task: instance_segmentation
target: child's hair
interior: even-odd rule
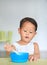
[[[20,29],[24,23],[28,21],[28,22],[32,23],[35,27],[35,31],[37,31],[37,27],[38,27],[37,23],[34,19],[29,17],[27,17],[23,18],[20,22]]]

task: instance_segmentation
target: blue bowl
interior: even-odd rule
[[[27,53],[21,52],[17,52],[20,54],[14,53],[16,52],[11,52],[10,55],[11,61],[14,62],[19,63],[23,62],[27,62],[28,60],[29,54]]]

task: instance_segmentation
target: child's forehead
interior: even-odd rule
[[[31,22],[26,21],[28,22],[23,23],[22,27],[33,28],[35,28],[35,24],[34,26]]]
[[[23,29],[30,30],[35,30],[35,26],[31,23],[29,22],[25,22],[22,26]]]

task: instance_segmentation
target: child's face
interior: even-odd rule
[[[25,22],[22,26],[22,28],[19,28],[19,32],[21,37],[21,41],[28,43],[30,42],[35,35],[36,34],[35,27],[32,23],[29,22]]]

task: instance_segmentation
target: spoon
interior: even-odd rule
[[[19,52],[15,50],[12,50],[12,52],[14,52],[19,55]]]

